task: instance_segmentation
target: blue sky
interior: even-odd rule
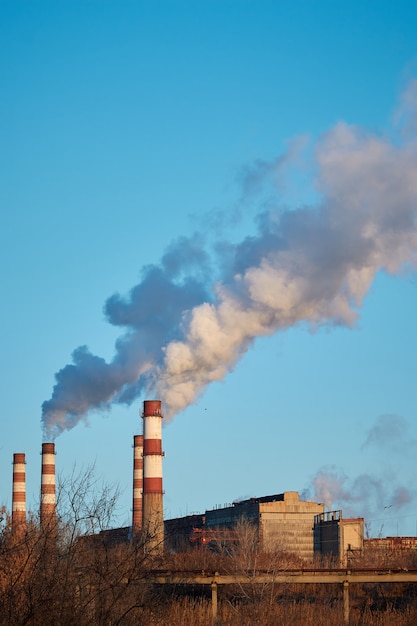
[[[111,384],[125,376],[119,388],[107,389],[96,407],[80,403],[80,388],[72,387],[76,417],[68,420],[58,398],[49,413],[63,431],[56,439],[57,467],[62,476],[95,463],[97,475],[121,488],[117,524],[130,523],[133,435],[141,432],[141,402],[160,390],[176,417],[164,429],[165,514],[169,518],[247,497],[296,490],[352,515],[365,515],[371,534],[416,534],[415,460],[417,437],[415,396],[416,362],[416,172],[417,49],[415,37],[417,10],[414,2],[329,2],[276,1],[40,2],[2,1],[0,8],[0,113],[1,363],[2,431],[0,442],[0,502],[11,505],[11,464],[13,452],[26,452],[29,506],[36,507],[39,493],[42,403],[52,400],[56,373],[72,363],[73,350],[88,345],[89,364]],[[162,268],[165,282],[159,283],[148,267]],[[181,360],[187,350],[193,363],[190,375]],[[226,324],[217,335],[212,326],[213,318]],[[168,306],[169,286],[179,287]],[[123,349],[115,350],[115,342],[123,335]],[[139,284],[135,303],[128,294]],[[177,391],[188,385],[179,404]],[[114,400],[131,398],[130,407]],[[127,315],[131,326],[118,325]]]

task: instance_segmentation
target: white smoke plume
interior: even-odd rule
[[[42,425],[49,438],[71,428],[91,411],[108,407],[113,402],[131,402],[145,392],[161,399],[168,419],[194,402],[209,383],[223,379],[256,339],[304,322],[312,328],[322,325],[354,325],[364,297],[377,273],[383,271],[393,274],[417,263],[417,149],[413,140],[396,142],[343,123],[339,123],[316,142],[311,168],[315,175],[315,190],[321,198],[314,206],[265,211],[258,216],[258,232],[237,244],[218,242],[217,275],[210,279],[214,266],[204,251],[200,236],[179,240],[167,251],[159,266],[145,267],[141,283],[132,288],[127,299],[115,294],[104,305],[109,322],[126,329],[115,345],[115,356],[109,363],[90,353],[86,347],[77,348],[73,354],[73,363],[58,371],[51,399],[43,403]],[[293,145],[287,154],[269,163],[259,161],[246,172],[246,184],[252,188],[260,186],[263,178],[279,178],[277,171],[282,165],[287,168],[296,151]],[[412,100],[410,95],[407,100],[408,117]]]

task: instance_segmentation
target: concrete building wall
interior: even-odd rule
[[[324,556],[330,556],[339,557],[340,547],[340,527],[339,523],[335,522],[328,522],[330,523],[323,524],[321,530],[319,543],[316,552]]]
[[[333,557],[339,559],[341,550],[341,529],[340,525],[341,511],[330,511],[324,512],[316,516],[314,522],[314,553],[316,557]]]
[[[200,518],[208,538],[214,537],[217,529],[220,540],[226,536],[236,541],[235,536],[222,532],[226,529],[233,530],[240,521],[247,521],[254,524],[257,532],[259,550],[267,552],[279,550],[294,554],[305,560],[312,561],[314,554],[313,529],[315,516],[324,512],[324,505],[313,502],[301,501],[297,492],[285,492],[285,493],[237,502],[232,505],[207,511]],[[184,517],[184,524],[180,520],[168,520],[165,524],[166,529],[172,537],[176,532],[184,538],[184,530],[189,526]],[[196,516],[193,521],[198,522]]]
[[[164,526],[165,530],[165,545],[166,551],[174,552],[184,552],[189,550],[194,547],[198,547],[199,545],[194,536],[194,529],[205,529],[205,516],[200,514],[194,514],[183,517],[165,520]]]
[[[259,503],[254,500],[247,500],[249,501],[240,502],[230,506],[206,511],[206,524],[208,528],[222,527],[223,528],[232,528],[240,520],[247,520],[259,524]]]
[[[346,565],[350,559],[355,557],[355,555],[362,554],[364,547],[364,518],[348,518],[341,520],[342,534],[342,564]]]
[[[328,511],[316,516],[314,522],[314,552],[316,557],[325,556],[331,556],[338,560],[340,565],[344,566],[348,564],[349,560],[354,558],[363,552],[364,532],[364,518],[349,518],[343,519],[341,510],[336,511]]]
[[[314,556],[314,544],[313,537],[314,519],[316,515],[322,513],[325,505],[312,502],[301,501],[297,492],[285,492],[283,501],[268,502],[260,503],[260,539],[263,550],[267,552],[279,550],[294,554],[305,560],[312,560]]]

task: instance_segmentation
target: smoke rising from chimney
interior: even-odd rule
[[[201,235],[180,239],[169,248],[158,266],[153,265],[143,268],[141,282],[133,287],[125,299],[117,293],[107,300],[104,309],[108,322],[125,329],[115,346],[115,355],[110,362],[90,353],[86,346],[76,348],[71,362],[58,372],[51,399],[42,404],[42,420],[45,434],[51,438],[72,427],[93,410],[102,410],[117,402],[130,403],[145,393],[162,399],[167,420],[194,402],[209,383],[223,379],[258,337],[266,336],[303,322],[313,329],[323,325],[353,327],[357,319],[359,308],[376,274],[381,270],[393,274],[417,262],[417,153],[411,130],[402,144],[339,122],[315,144],[311,168],[315,176],[315,191],[320,197],[314,205],[287,210],[270,209],[258,215],[258,232],[237,244],[217,242],[215,263],[204,250],[208,248]],[[260,160],[246,172],[242,189],[254,191],[297,161],[294,143],[286,154],[268,163]],[[407,99],[407,115],[410,116],[410,95]]]

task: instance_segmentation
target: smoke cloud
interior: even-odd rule
[[[269,209],[258,216],[256,233],[235,244],[218,241],[211,258],[203,250],[208,248],[201,235],[180,239],[169,248],[159,264],[143,268],[141,280],[125,298],[116,293],[107,300],[104,310],[109,323],[124,328],[110,363],[90,353],[86,347],[77,347],[72,356],[73,361],[58,372],[51,399],[42,404],[42,420],[45,433],[51,438],[70,428],[92,411],[105,409],[115,402],[130,403],[145,392],[163,400],[166,417],[170,418],[194,402],[210,382],[222,380],[258,337],[267,336],[302,322],[313,328],[324,325],[354,327],[363,300],[376,274],[381,271],[395,274],[417,262],[417,150],[411,138],[395,142],[340,121],[314,144],[311,170],[315,175],[314,190],[320,198],[314,205],[288,209]],[[270,162],[259,161],[247,170],[243,188],[252,196],[265,184],[279,180],[281,173],[297,161],[296,141],[287,153]],[[411,86],[406,101],[408,119],[414,119],[410,112],[415,90]]]
[[[405,418],[399,415],[393,414],[385,414],[378,417],[374,425],[369,429],[367,437],[361,449],[372,446],[383,449],[389,454],[397,454],[402,455],[407,454],[410,450],[417,451],[417,442],[410,437],[409,429],[409,425]]]
[[[370,527],[374,521],[382,526],[391,519],[397,520],[407,516],[410,511],[406,506],[415,501],[416,493],[413,487],[397,484],[396,472],[384,473],[384,477],[380,478],[371,473],[363,473],[353,478],[348,477],[339,469],[334,466],[320,468],[316,474],[309,488],[305,489],[302,494],[303,498],[324,503],[326,510],[335,510],[342,509],[344,518],[355,517],[364,517]]]
[[[373,473],[364,473],[352,478],[333,465],[320,468],[303,494],[306,499],[310,498],[324,503],[327,510],[342,509],[344,517],[364,517],[369,522],[383,523],[393,519],[397,520],[409,512],[406,506],[415,501],[416,493],[414,485],[399,484],[398,478],[400,462],[406,462],[410,465],[414,463],[417,447],[417,442],[409,437],[409,425],[406,419],[398,415],[382,415],[377,418],[369,430],[361,450],[373,448],[376,458],[373,462],[377,464],[378,477]]]

